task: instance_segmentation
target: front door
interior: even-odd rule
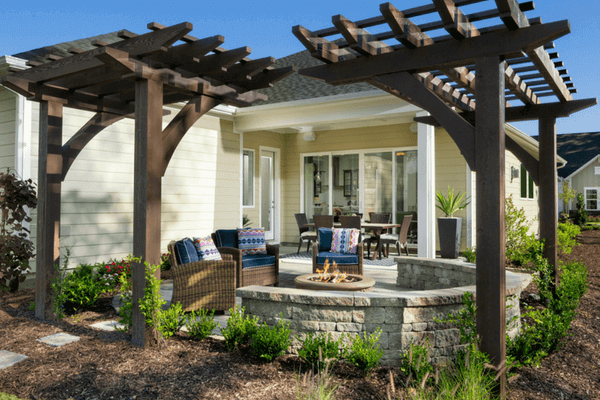
[[[263,227],[265,231],[265,240],[274,240],[275,238],[277,207],[275,192],[276,185],[275,172],[275,156],[276,158],[275,152],[267,150],[261,150],[260,155],[260,189],[261,187],[260,213],[261,227]]]

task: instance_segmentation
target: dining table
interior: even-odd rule
[[[361,227],[373,234],[377,242],[376,247],[371,258],[373,260],[377,259],[381,260],[381,255],[383,252],[381,241],[381,237],[382,233],[392,229],[401,227],[401,224],[390,223],[368,222],[362,222]],[[316,224],[312,223],[308,223],[303,226],[310,228],[314,228]],[[341,227],[341,224],[339,222],[335,222],[333,227]]]

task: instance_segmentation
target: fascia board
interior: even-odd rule
[[[390,119],[405,116],[413,116],[421,109],[405,101],[380,91],[364,92],[282,103],[238,109],[234,115],[234,119],[237,132],[247,132],[261,130],[274,130],[298,127],[315,126],[321,124],[329,124],[337,122],[344,123],[374,119]]]
[[[590,165],[600,157],[600,154],[598,154],[590,159],[588,162],[575,171],[565,178],[563,179],[570,179],[579,173]]]
[[[505,124],[505,130],[506,134],[514,140],[526,150],[530,154],[537,160],[539,161],[539,142],[510,124]],[[558,168],[564,167],[568,163],[565,159],[557,155],[556,159],[557,163],[561,164]]]

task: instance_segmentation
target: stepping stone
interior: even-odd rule
[[[119,323],[119,322],[112,320],[108,320],[110,321],[104,321],[90,325],[90,327],[101,330],[106,331],[116,331],[116,328],[125,328],[125,325]]]
[[[47,344],[53,347],[60,347],[67,344],[81,340],[78,336],[71,335],[66,333],[58,333],[53,335],[52,335],[36,340],[39,342]]]
[[[15,364],[28,358],[27,356],[15,353],[8,351],[4,350],[0,351],[0,370],[3,369],[7,368]]]

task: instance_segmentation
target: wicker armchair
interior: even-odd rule
[[[173,280],[173,291],[172,304],[181,303],[183,310],[188,311],[203,309],[221,311],[229,310],[235,306],[236,272],[236,263],[231,255],[222,254],[223,260],[200,261],[184,264],[178,264],[173,241],[168,246],[170,257]]]
[[[275,257],[273,263],[269,265],[251,266],[252,262],[247,256],[243,257],[241,249],[234,247],[219,247],[219,242],[214,232],[212,237],[221,255],[231,255],[236,263],[236,288],[253,285],[258,285],[265,286],[270,285],[279,286],[279,246],[266,244],[267,254]]]

